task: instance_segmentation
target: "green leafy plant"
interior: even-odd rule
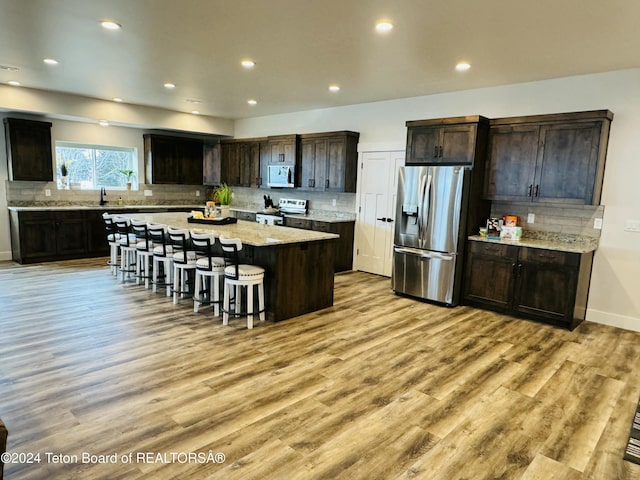
[[[213,191],[213,201],[222,205],[229,205],[231,200],[231,196],[232,192],[230,188],[226,183],[222,183],[220,186]]]
[[[68,172],[70,164],[68,163],[70,162],[62,162],[60,165],[60,170],[61,176],[65,177],[68,176]]]
[[[134,170],[120,170],[120,174],[121,173],[127,177],[127,182],[131,182],[134,174],[135,173]]]

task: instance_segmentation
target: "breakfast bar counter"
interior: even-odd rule
[[[218,236],[229,238],[238,238],[242,241],[241,262],[262,266],[265,270],[265,291],[267,320],[280,321],[329,307],[333,305],[335,244],[339,236],[331,233],[310,231],[280,226],[266,225],[240,220],[236,223],[225,225],[211,225],[188,222],[189,213],[147,213],[131,214],[131,218],[137,218],[148,222],[164,224],[197,232],[213,232]]]

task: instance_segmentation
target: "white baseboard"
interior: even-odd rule
[[[586,320],[632,331],[640,331],[640,318],[616,314],[592,309],[587,310]]]
[[[0,251],[0,261],[11,261],[12,259],[12,252],[10,251],[3,251],[5,252]]]

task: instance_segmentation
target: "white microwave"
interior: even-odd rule
[[[295,171],[294,166],[288,165],[268,165],[268,173],[267,186],[271,187],[292,188],[294,187]]]

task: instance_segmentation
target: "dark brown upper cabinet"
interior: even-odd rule
[[[299,176],[301,189],[306,190],[332,192],[348,192],[352,193],[356,191],[357,167],[357,148],[359,133],[346,131],[300,135],[301,163]]]
[[[9,179],[15,181],[53,181],[53,164],[51,130],[52,124],[48,122],[11,118],[4,119]]]
[[[488,119],[480,116],[468,116],[406,122],[407,130],[406,165],[473,165],[476,154],[478,131],[478,124],[488,125]]]
[[[174,184],[203,185],[204,144],[202,140],[165,135],[151,134],[144,134],[144,147],[146,183],[151,184]]]
[[[548,203],[598,205],[600,202],[610,125],[613,115],[609,110],[495,119],[491,121],[488,159],[484,190],[485,198],[493,200],[524,201]]]
[[[262,186],[263,178],[261,171],[261,151],[264,152],[266,145],[266,139],[230,139],[221,141],[221,180],[231,186],[256,187]]]
[[[296,134],[286,135],[270,136],[267,140],[270,153],[268,160],[270,164],[276,164],[296,166],[298,164],[299,154],[299,136]]]

